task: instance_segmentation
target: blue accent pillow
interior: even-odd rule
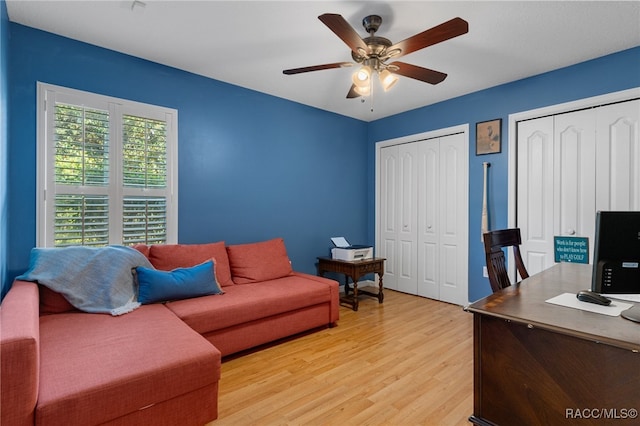
[[[171,271],[164,271],[143,267],[136,267],[135,272],[138,284],[138,302],[145,304],[175,300],[215,294],[222,294],[224,293],[216,281],[214,271],[214,262],[210,260],[202,264],[187,268],[178,268]]]

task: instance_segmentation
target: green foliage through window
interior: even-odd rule
[[[107,111],[92,110],[70,105],[58,104],[56,108],[55,121],[55,175],[57,184],[84,185],[107,185],[109,177],[109,115]]]
[[[123,149],[124,153],[123,162],[124,186],[165,188],[166,184],[166,172],[167,168],[166,151],[166,122],[142,118],[129,115],[125,115],[123,119]]]

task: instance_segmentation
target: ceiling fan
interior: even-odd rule
[[[400,57],[424,48],[464,34],[468,32],[468,22],[458,17],[453,19],[394,44],[389,39],[375,35],[382,22],[382,18],[377,15],[371,15],[364,18],[362,24],[369,36],[363,39],[358,34],[341,15],[327,13],[317,17],[344,42],[351,50],[351,55],[354,61],[363,66],[352,76],[353,83],[346,97],[350,99],[370,94],[372,73],[377,73],[383,88],[387,90],[397,82],[396,74],[432,84],[437,84],[441,82],[447,77],[445,73],[398,61],[387,63],[390,59]],[[332,63],[284,70],[284,74],[289,75],[329,69],[348,67],[356,64],[349,62]]]

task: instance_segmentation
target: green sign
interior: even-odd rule
[[[577,237],[555,236],[554,239],[555,262],[563,262],[582,263],[586,264],[589,263],[589,255],[588,238],[584,237]]]

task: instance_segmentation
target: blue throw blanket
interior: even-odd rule
[[[37,282],[63,295],[73,306],[82,311],[94,313],[108,313],[112,315],[121,315],[132,311],[141,305],[137,301],[137,293],[131,269],[140,266],[153,268],[145,256],[133,248],[121,246],[112,246],[97,248],[81,246],[62,248],[34,248],[30,253],[30,268],[16,279]]]

